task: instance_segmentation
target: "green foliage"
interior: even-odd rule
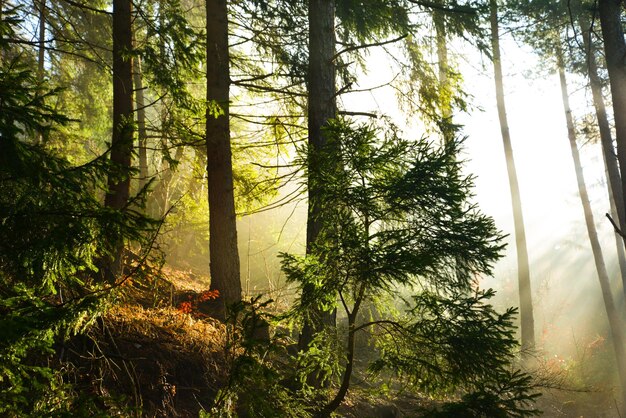
[[[395,34],[405,34],[410,28],[407,3],[403,1],[390,1],[382,2],[375,0],[360,1],[350,0],[337,0],[336,13],[341,22],[338,35],[341,41],[345,42],[364,43],[370,42],[374,39],[381,38]]]
[[[273,301],[260,302],[260,296],[247,302],[242,302],[232,307],[229,320],[226,349],[229,374],[229,380],[226,386],[219,391],[210,412],[205,412],[200,416],[211,417],[234,417],[238,416],[259,417],[305,417],[310,416],[302,397],[286,384],[293,366],[293,360],[279,343],[276,336],[268,340],[268,323],[274,319],[262,311]]]
[[[472,418],[518,418],[536,416],[540,416],[541,412],[533,408],[533,403],[540,394],[534,393],[535,389],[530,376],[518,371],[505,370],[500,370],[494,381],[487,383],[481,383],[474,391],[463,396],[460,401],[446,404],[439,410],[426,411],[423,416],[427,418],[443,418],[447,417]]]
[[[464,176],[457,158],[459,141],[451,141],[439,148],[425,140],[407,141],[400,138],[393,127],[358,125],[343,121],[332,121],[327,129],[329,147],[313,158],[308,170],[319,170],[310,179],[324,184],[318,204],[323,206],[322,232],[311,257],[283,256],[283,268],[288,280],[310,290],[298,301],[292,312],[298,319],[317,311],[330,311],[336,307],[342,308],[348,329],[345,368],[350,365],[354,350],[352,340],[355,333],[370,330],[377,342],[380,357],[372,363],[370,372],[390,371],[401,376],[402,380],[432,394],[455,393],[487,393],[487,388],[503,386],[517,344],[513,336],[513,308],[500,315],[487,302],[495,292],[477,290],[476,278],[491,273],[493,262],[499,258],[503,245],[492,220],[484,215],[470,202],[472,178]],[[529,393],[527,375],[511,378],[512,391],[494,392],[494,399],[512,410],[537,396]],[[398,317],[381,309],[372,320],[366,321],[357,316],[361,306],[382,294],[404,301],[404,314]],[[332,345],[333,338],[323,338],[318,342]],[[325,350],[314,345],[317,354]],[[508,403],[510,393],[516,393]]]
[[[517,344],[513,334],[513,316],[516,310],[510,309],[503,314],[498,314],[487,302],[494,294],[493,290],[473,292],[475,294],[442,295],[431,292],[423,292],[413,297],[412,306],[403,320],[399,320],[386,330],[385,340],[380,342],[380,358],[371,364],[371,371],[378,372],[386,368],[392,370],[422,389],[433,391],[444,391],[459,387],[471,387],[479,382],[492,379],[512,361],[513,351]],[[388,326],[382,322],[381,327]]]
[[[73,166],[67,159],[54,156],[32,141],[37,133],[48,132],[69,121],[48,104],[56,92],[39,83],[23,61],[23,54],[0,64],[0,414],[7,416],[48,416],[72,410],[72,401],[59,373],[50,367],[54,345],[73,335],[81,332],[101,314],[112,289],[104,288],[97,274],[96,262],[112,254],[114,244],[123,240],[141,242],[156,224],[135,211],[140,202],[136,198],[122,213],[101,206],[98,196],[104,193],[106,178],[110,168],[104,156],[82,166]],[[6,33],[13,23],[3,20],[0,25]]]
[[[186,109],[194,109],[200,113],[204,108],[204,100],[198,102],[188,90],[189,81],[200,77],[199,65],[204,56],[204,50],[200,41],[202,37],[191,25],[184,9],[179,0],[171,1],[160,1],[146,7],[137,8],[137,12],[142,19],[137,22],[143,27],[141,31],[137,26],[136,33],[143,33],[143,40],[137,47],[135,53],[142,58],[146,77],[152,88],[168,95],[177,106]]]

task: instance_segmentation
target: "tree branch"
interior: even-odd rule
[[[616,223],[612,218],[609,213],[605,213],[606,216],[614,227],[614,231],[623,238],[625,238],[626,240],[626,236],[621,230]]]
[[[407,37],[409,35],[405,34],[396,38],[384,41],[367,44],[355,45],[346,48],[336,53],[333,57],[331,61],[335,61],[339,56],[345,53],[350,52],[357,50],[362,49],[378,46],[381,46],[397,42]]]

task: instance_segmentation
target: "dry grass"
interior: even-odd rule
[[[208,289],[208,284],[202,279],[195,279],[186,272],[164,270],[168,278],[149,276],[124,288],[125,294],[120,304],[111,308],[86,335],[77,337],[68,343],[65,360],[72,365],[78,390],[97,397],[100,407],[112,415],[156,417],[197,417],[200,410],[210,408],[215,395],[226,379],[227,368],[225,364],[225,326],[212,318],[197,319],[170,306],[173,300],[181,291],[178,286],[193,292]]]

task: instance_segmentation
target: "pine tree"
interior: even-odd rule
[[[535,336],[531,281],[525,230],[521,199],[514,157],[506,112],[506,107],[504,97],[503,79],[500,55],[498,21],[498,11],[497,0],[490,0],[490,16],[492,49],[496,88],[496,95],[498,111],[507,167],[515,227],[515,234],[518,268],[518,280],[520,304],[522,354],[527,357],[535,348]]]
[[[230,71],[228,33],[228,2],[224,0],[206,0],[206,29],[207,33],[206,52],[207,104],[215,103],[220,107],[216,115],[210,105],[206,111],[206,134],[210,243],[211,289],[219,291],[224,304],[221,316],[225,318],[227,307],[241,300],[241,290],[239,255],[237,245],[236,215],[235,210],[229,122],[229,97]]]

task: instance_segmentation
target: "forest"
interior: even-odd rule
[[[626,417],[626,4],[617,0],[0,0],[0,417],[460,417]]]

